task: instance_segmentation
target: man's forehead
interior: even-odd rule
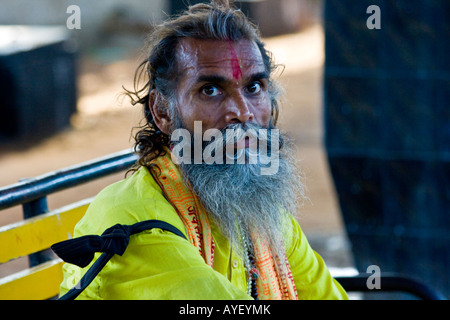
[[[232,70],[234,76],[238,76],[242,69],[254,67],[264,67],[264,64],[261,53],[255,42],[246,39],[237,41],[217,40],[208,40],[188,38],[183,38],[179,43],[177,54],[178,65],[182,72],[186,69],[195,69],[198,71],[219,68],[223,68]]]

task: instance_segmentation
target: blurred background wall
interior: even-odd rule
[[[149,24],[153,22],[161,22],[169,8],[169,2],[165,0],[97,0],[93,1],[85,0],[18,0],[12,1],[4,0],[0,0],[0,24],[48,25],[60,25],[65,26],[69,15],[66,11],[70,5],[76,5],[80,7],[81,13],[81,30],[85,29],[85,32],[73,32],[82,45],[86,45],[93,44],[102,39],[105,34],[113,28],[119,33],[121,29],[125,31],[141,26],[148,28]]]
[[[86,45],[106,40],[102,37],[112,34],[128,33],[131,31],[148,30],[150,23],[160,22],[169,15],[177,13],[186,8],[188,3],[192,4],[209,1],[189,0],[99,0],[94,1],[84,0],[18,0],[12,1],[0,0],[0,24],[51,25],[65,25],[69,15],[65,10],[71,5],[76,5],[80,7],[82,15],[82,28],[90,31],[77,33],[80,42]],[[297,31],[301,28],[317,21],[321,13],[321,6],[322,0],[243,0],[236,1],[236,5],[251,16],[259,25],[264,36],[270,36]]]
[[[449,296],[450,292],[450,98],[450,18],[450,2],[446,0],[326,0],[324,18],[326,55],[324,81],[325,141],[331,169],[348,235],[351,242],[357,268],[362,272],[370,265],[378,265],[382,271],[398,272],[421,280]],[[369,29],[366,22],[374,12],[364,14],[371,4],[379,7],[379,29]]]
[[[45,137],[63,129],[68,126],[72,115],[77,112],[77,60],[79,56],[88,53],[96,55],[103,61],[112,61],[123,58],[132,47],[136,52],[144,48],[145,38],[153,24],[159,23],[169,16],[187,8],[187,3],[195,4],[202,1],[158,0],[133,0],[129,1],[113,0],[88,1],[84,0],[40,0],[36,1],[26,0],[10,1],[0,0],[0,25],[27,26],[11,28],[1,27],[0,56],[0,70],[3,75],[0,80],[0,91],[6,98],[0,103],[0,141],[15,138],[24,140]],[[264,37],[295,32],[320,20],[321,2],[317,0],[245,0],[235,2],[249,17],[259,25]],[[78,27],[74,29],[69,27],[73,23],[74,19],[78,19]],[[79,12],[73,11],[70,7],[76,5]],[[42,26],[55,28],[42,29]]]
[[[0,41],[0,92],[4,98],[0,103],[0,141],[5,142],[11,139],[28,140],[36,140],[47,137],[68,127],[72,116],[77,112],[78,93],[77,82],[80,55],[87,54],[93,50],[111,60],[123,58],[124,54],[134,46],[138,49],[143,46],[145,35],[150,29],[150,24],[161,22],[167,12],[168,2],[163,0],[146,1],[142,0],[119,1],[111,0],[89,1],[24,0],[12,1],[0,0],[0,33],[2,37]],[[68,23],[75,12],[67,9],[74,4],[79,7],[79,29],[69,29]],[[101,51],[100,46],[108,46],[113,48]]]

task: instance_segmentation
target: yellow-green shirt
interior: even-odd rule
[[[216,299],[224,300],[235,299],[252,299],[246,292],[247,286],[246,273],[243,262],[232,250],[226,238],[212,225],[212,232],[215,244],[213,269],[205,263],[197,248],[184,239],[172,233],[158,229],[153,229],[131,236],[127,249],[122,256],[115,255],[106,265],[78,299]],[[98,194],[89,207],[85,215],[75,227],[74,236],[101,234],[108,228],[118,223],[131,225],[144,220],[155,219],[169,223],[185,233],[185,229],[183,223],[172,206],[164,197],[160,188],[146,168],[142,166],[137,172],[125,179],[109,186]],[[288,234],[289,240],[286,244],[286,252],[297,290],[299,299],[346,299],[347,295],[337,281],[333,279],[321,257],[311,249],[296,220],[292,218],[292,227]],[[84,273],[89,269],[90,265],[82,269],[70,264],[63,264],[64,277],[61,287],[61,295],[76,285]]]

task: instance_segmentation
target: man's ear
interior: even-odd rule
[[[170,131],[171,121],[170,116],[168,112],[168,104],[165,98],[161,96],[161,94],[154,88],[149,94],[149,98],[148,102],[150,111],[153,117],[154,121],[156,125],[160,130],[162,132],[169,136]]]

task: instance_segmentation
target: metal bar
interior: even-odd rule
[[[396,273],[381,273],[380,277],[381,279],[381,289],[369,289],[367,285],[367,279],[373,274],[366,273],[362,273],[357,276],[343,277],[334,277],[343,287],[346,291],[367,292],[384,292],[388,291],[397,292],[404,292],[409,293],[423,300],[446,300],[445,297],[436,291],[419,281]]]
[[[31,218],[41,214],[46,213],[49,211],[46,197],[42,197],[26,203],[23,203],[22,208],[23,206],[23,214],[25,219]]]
[[[49,194],[72,187],[130,168],[138,159],[137,155],[130,150],[124,150],[113,154],[74,166],[23,181],[0,189],[0,210],[32,201],[46,196]]]
[[[22,204],[23,212],[24,219],[28,219],[48,212],[49,211],[46,197],[42,197]],[[29,262],[29,266],[32,267],[51,260],[55,258],[55,256],[51,250],[41,250],[43,251],[36,252],[28,256]]]

